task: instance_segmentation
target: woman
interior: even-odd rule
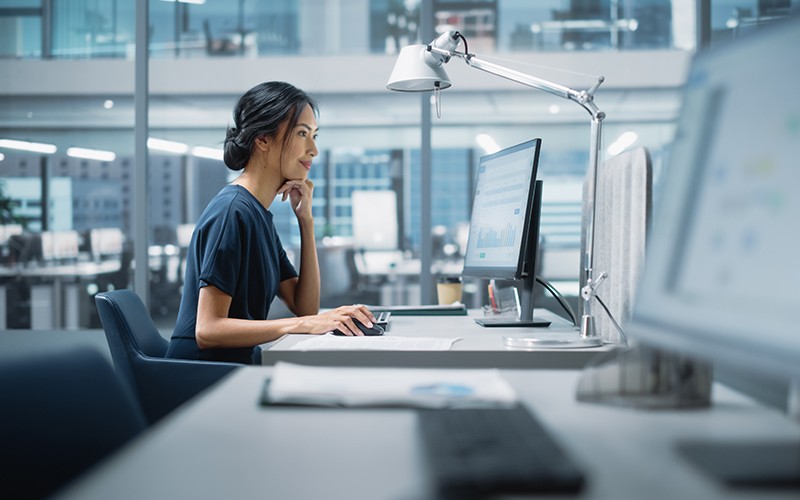
[[[266,81],[242,95],[234,109],[234,125],[227,130],[223,160],[229,169],[244,171],[232,184],[224,187],[209,204],[198,220],[189,248],[183,293],[176,326],[167,355],[174,358],[260,363],[260,345],[288,333],[321,334],[338,329],[348,335],[362,335],[354,319],[370,328],[375,318],[367,308],[361,305],[341,307],[319,315],[320,283],[312,214],[313,184],[307,177],[317,154],[317,104],[306,93],[287,83]],[[299,275],[288,259],[275,229],[269,207],[278,195],[289,201],[298,221],[301,238]],[[277,294],[297,317],[267,320],[270,305]]]

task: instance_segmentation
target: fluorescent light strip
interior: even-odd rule
[[[607,149],[608,155],[615,156],[621,153],[637,141],[639,135],[632,131],[628,131],[620,135],[618,139],[611,144]]]
[[[148,148],[161,151],[179,154],[183,154],[187,153],[189,149],[187,144],[183,143],[159,139],[150,137],[147,141]]]
[[[501,149],[494,139],[490,135],[481,133],[477,135],[475,139],[478,144],[487,154],[491,154],[496,152]]]
[[[114,160],[117,156],[114,152],[99,150],[75,147],[71,147],[67,149],[66,154],[71,157],[103,161],[109,162]]]
[[[222,149],[212,148],[201,146],[196,146],[191,149],[191,153],[193,156],[223,161],[224,153]]]
[[[200,5],[205,4],[205,0],[178,0],[176,1],[179,3],[195,4]],[[161,1],[167,2],[174,3],[176,0],[163,0]]]
[[[57,147],[53,144],[39,143],[24,141],[5,139],[0,139],[0,147],[19,150],[48,154],[52,154],[57,151]]]

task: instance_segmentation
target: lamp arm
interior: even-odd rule
[[[430,44],[427,50],[443,57],[442,62],[447,62],[450,58],[455,57],[463,59],[467,65],[474,68],[557,96],[577,103],[587,110],[594,119],[601,119],[605,118],[605,113],[599,110],[595,104],[593,98],[595,92],[605,79],[600,75],[590,89],[580,91],[533,76],[484,60],[473,54],[441,49]]]

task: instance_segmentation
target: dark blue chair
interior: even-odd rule
[[[116,369],[137,397],[149,422],[155,422],[242,365],[234,363],[170,359],[165,357],[169,343],[158,331],[140,297],[130,290],[125,289],[99,293],[94,297]]]
[[[144,414],[127,386],[116,376],[108,360],[99,352],[87,346],[34,354],[4,360],[0,365],[0,473],[3,479],[0,489],[4,498],[42,498],[53,493],[96,464],[146,429],[147,424]]]

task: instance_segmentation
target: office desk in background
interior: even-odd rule
[[[119,272],[122,265],[120,258],[101,261],[87,261],[53,265],[0,267],[0,282],[16,278],[32,280],[30,302],[31,329],[38,330],[61,329],[79,329],[79,301],[80,294],[79,281]],[[0,305],[1,324],[4,329],[7,312],[5,308],[6,302],[4,300]],[[3,289],[0,296],[5,300],[5,290]]]
[[[61,495],[60,499],[225,498],[427,499],[431,497],[424,449],[420,441],[415,411],[407,409],[337,409],[290,407],[261,407],[258,401],[270,367],[246,367],[235,372],[204,395],[181,408]],[[728,490],[708,478],[679,455],[674,445],[685,438],[732,440],[749,439],[800,440],[800,426],[776,411],[770,410],[721,385],[714,386],[714,407],[706,410],[672,411],[644,411],[579,403],[574,398],[579,370],[506,370],[501,372],[544,425],[584,469],[588,481],[579,499],[773,499],[796,498],[797,491]]]

